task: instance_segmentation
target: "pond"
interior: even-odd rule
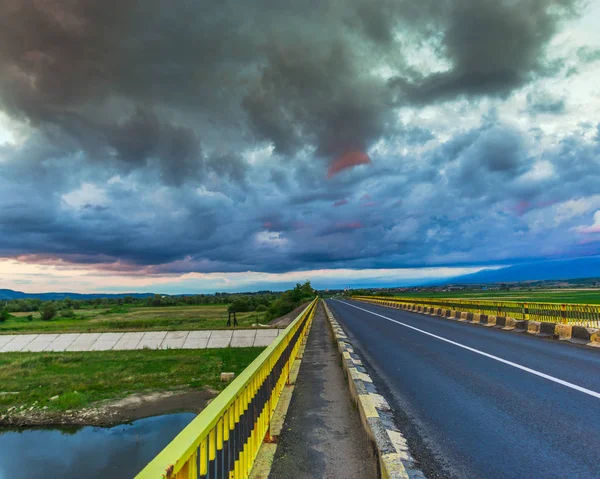
[[[76,429],[0,429],[0,479],[49,479],[53,478],[70,479],[91,478],[131,479],[186,426],[197,416],[192,413],[183,413],[158,416],[138,420],[130,424],[119,425],[111,428],[87,427]]]

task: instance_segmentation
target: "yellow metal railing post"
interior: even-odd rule
[[[493,301],[470,300],[451,298],[410,298],[396,297],[392,298],[372,296],[353,296],[352,299],[368,302],[373,304],[398,306],[410,311],[423,311],[429,308],[441,308],[458,311],[470,312],[482,314],[492,314],[520,319],[555,322],[593,327],[600,327],[600,305],[527,302]]]

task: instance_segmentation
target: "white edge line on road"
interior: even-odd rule
[[[448,343],[500,362],[529,373],[578,391],[593,397],[600,399],[600,393],[594,391],[546,374],[516,363],[507,360],[482,351],[434,334],[404,323],[374,312],[354,305],[345,301],[335,300],[344,304],[377,316],[405,327],[435,338]]]

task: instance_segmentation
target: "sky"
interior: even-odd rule
[[[600,255],[600,13],[600,0],[437,0],[257,1],[3,0],[0,18],[0,287],[30,292],[57,291],[98,292],[152,291],[174,293],[276,289],[310,278],[317,287],[416,283],[473,273],[484,268],[550,259]]]

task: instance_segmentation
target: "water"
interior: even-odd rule
[[[40,429],[0,430],[0,479],[51,479],[55,478],[68,479],[92,478],[131,479],[196,416],[192,413],[184,413],[159,416],[138,420],[130,424],[121,425],[110,428],[84,427],[76,430]]]

